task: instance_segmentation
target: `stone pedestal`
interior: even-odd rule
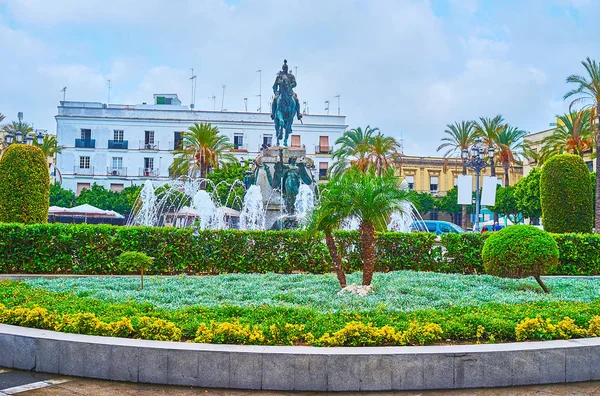
[[[304,161],[310,170],[314,169],[314,162],[311,158],[306,158],[306,149],[294,147],[270,147],[263,150],[261,154],[255,159],[255,165],[258,169],[256,185],[260,186],[263,199],[263,203],[267,210],[265,225],[266,229],[270,229],[275,221],[280,217],[286,214],[281,192],[274,190],[270,185],[264,167],[265,163],[268,167],[273,178],[275,164],[283,160],[283,164],[288,164],[291,157],[295,158],[297,162]]]

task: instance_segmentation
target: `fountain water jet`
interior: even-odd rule
[[[263,198],[260,186],[256,185],[252,185],[246,192],[242,209],[240,216],[240,229],[247,230],[265,230],[265,212],[263,202]]]

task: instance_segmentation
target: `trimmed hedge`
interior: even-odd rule
[[[13,144],[6,149],[0,161],[0,222],[41,223],[47,223],[49,204],[49,172],[47,162],[42,152],[38,147],[21,144]]]
[[[576,155],[568,154],[560,154],[549,159],[542,168],[540,183],[540,196],[542,211],[542,222],[546,231],[556,233],[564,233],[577,232],[588,233],[592,231],[593,224],[594,208],[592,185],[590,180],[589,171],[582,158]]]
[[[168,227],[122,227],[105,225],[65,224],[0,224],[0,273],[129,274],[133,269],[119,264],[117,257],[128,250],[142,252],[155,259],[147,270],[148,274],[204,273],[263,273],[268,272],[289,273],[297,271],[315,273],[331,272],[330,258],[323,240],[318,237],[308,237],[304,231],[202,231],[196,234],[193,230]],[[377,234],[377,271],[412,270],[470,274],[484,273],[481,251],[488,234],[445,234],[438,243],[432,233],[386,233]],[[558,275],[600,275],[600,234],[551,234],[558,244],[561,262],[552,273]],[[361,269],[358,233],[354,231],[341,231],[335,234],[346,271],[356,271]]]

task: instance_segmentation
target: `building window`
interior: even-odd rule
[[[144,158],[144,167],[146,171],[146,172],[151,171],[154,169],[154,158]]]
[[[122,169],[123,163],[123,157],[113,157],[112,160],[112,168],[115,169]]]
[[[87,189],[90,190],[90,183],[77,183],[77,187],[76,194],[77,196],[80,195],[80,194],[83,189]]]
[[[90,157],[88,156],[83,156],[81,157],[80,158],[80,163],[79,165],[80,169],[89,169],[90,167]]]
[[[91,140],[91,129],[81,129],[81,139],[86,140]]]
[[[291,146],[292,147],[300,148],[301,146],[301,144],[300,135],[292,135]]]
[[[263,142],[262,149],[273,146],[272,145],[272,135],[263,135]]]
[[[586,161],[586,164],[587,166],[591,173],[592,171],[593,173],[593,161]]]
[[[123,190],[124,188],[124,184],[110,184],[110,191],[117,192],[119,192]]]
[[[326,162],[319,162],[319,180],[326,180],[327,178],[328,163]]]
[[[122,130],[114,130],[114,141],[117,142],[123,142],[124,138],[124,131]]]
[[[154,131],[145,131],[145,135],[144,142],[146,145],[150,144],[154,144]]]
[[[438,176],[430,176],[430,191],[435,192],[433,191],[437,192],[438,190],[439,184],[438,186],[439,181]]]
[[[174,132],[174,150],[181,149],[182,147],[182,132]]]
[[[243,134],[239,134],[237,133],[235,134],[234,135],[234,148],[237,149],[243,149]]]
[[[415,186],[414,185],[414,175],[409,175],[405,177],[406,182],[407,180],[409,190],[414,190]]]

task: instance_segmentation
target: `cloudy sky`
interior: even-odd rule
[[[447,123],[502,114],[508,122],[531,132],[546,129],[556,113],[565,112],[568,106],[561,98],[568,88],[564,81],[569,74],[583,72],[580,62],[588,56],[600,60],[600,40],[597,33],[600,1],[587,0],[169,0],[0,0],[0,112],[12,120],[20,110],[34,127],[55,131],[56,107],[62,98],[61,87],[67,86],[67,100],[107,102],[108,80],[112,80],[111,103],[132,104],[152,101],[152,93],[177,93],[184,104],[190,104],[191,88],[189,79],[192,66],[197,76],[196,108],[212,110],[214,94],[217,109],[221,109],[222,85],[226,85],[224,107],[229,110],[244,110],[244,97],[248,97],[248,111],[258,110],[259,68],[262,72],[263,111],[267,108],[272,82],[285,57],[297,71],[299,100],[308,102],[310,113],[325,113],[325,101],[329,99],[332,114],[337,113],[337,95],[341,95],[341,111],[350,127],[376,125],[386,134],[404,138],[405,154],[433,155]]]

